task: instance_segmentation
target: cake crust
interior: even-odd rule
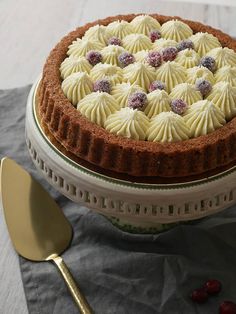
[[[52,136],[70,153],[100,168],[111,171],[139,177],[161,177],[178,178],[196,175],[203,175],[211,171],[232,165],[236,160],[236,118],[234,118],[224,126],[209,134],[184,141],[173,143],[161,143],[133,140],[112,134],[85,118],[70,102],[63,93],[61,86],[60,64],[65,59],[68,47],[76,38],[82,37],[86,30],[97,24],[106,25],[116,20],[123,20],[130,21],[137,15],[119,15],[90,23],[78,28],[63,38],[51,52],[44,66],[42,79],[40,83],[38,95],[39,103],[39,113],[42,123],[46,125]],[[181,20],[190,26],[194,32],[208,32],[217,37],[223,46],[226,46],[236,51],[236,41],[221,31],[197,22],[182,19],[178,17],[174,17],[151,14],[162,24],[171,19],[177,19]]]

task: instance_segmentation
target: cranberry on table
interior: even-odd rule
[[[111,84],[109,80],[105,79],[100,79],[102,80],[97,80],[94,84],[94,92],[98,92],[96,91],[110,93],[111,91]]]
[[[160,31],[156,30],[152,30],[149,35],[149,37],[153,44],[156,40],[157,40],[161,38],[161,34]]]
[[[131,94],[128,99],[128,107],[134,109],[143,110],[145,107],[147,103],[147,97],[145,93],[143,92],[136,92],[132,94]]]
[[[108,45],[116,45],[121,46],[121,40],[119,38],[115,37],[111,37],[108,41]]]
[[[204,288],[200,288],[196,289],[192,292],[191,297],[192,301],[199,303],[205,303],[208,299],[208,294]]]
[[[204,56],[206,57],[201,58],[199,65],[207,68],[212,72],[215,72],[216,68],[216,63],[215,59],[209,56]]]
[[[225,301],[221,303],[219,309],[219,314],[236,314],[236,304],[230,301]]]
[[[150,84],[149,88],[149,92],[151,92],[155,90],[165,90],[166,88],[165,82],[164,84],[162,81],[154,81]]]
[[[147,56],[146,59],[147,63],[151,66],[155,67],[155,68],[160,66],[162,62],[162,57],[160,53],[156,51],[150,51]]]
[[[176,57],[178,53],[178,52],[177,48],[173,47],[166,47],[168,48],[164,48],[162,51],[162,57],[164,61],[173,61]]]
[[[192,41],[190,40],[185,40],[181,41],[180,43],[178,43],[177,47],[178,51],[181,51],[187,49],[194,49],[194,45]]]
[[[100,63],[102,60],[102,56],[100,52],[98,51],[90,50],[92,51],[90,51],[86,54],[86,58],[89,62],[90,64],[94,66],[95,65],[98,63]]]
[[[135,58],[134,57],[131,53],[127,52],[123,52],[125,53],[121,53],[118,57],[118,60],[121,67],[123,68],[135,62]]]
[[[221,290],[222,286],[220,281],[215,279],[211,279],[209,280],[205,283],[204,287],[206,291],[209,295],[213,295],[218,294]]]

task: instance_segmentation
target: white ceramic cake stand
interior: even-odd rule
[[[26,140],[30,155],[38,171],[45,177],[48,182],[60,192],[73,201],[88,207],[108,217],[116,225],[132,232],[156,232],[164,230],[178,223],[195,220],[218,212],[235,203],[236,203],[236,166],[219,174],[203,179],[186,183],[174,184],[152,184],[134,183],[109,177],[90,170],[78,164],[66,156],[51,143],[44,133],[37,119],[35,108],[35,96],[37,89],[38,81],[33,86],[29,95],[27,103],[26,120]]]

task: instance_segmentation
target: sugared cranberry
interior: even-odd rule
[[[145,93],[143,92],[136,92],[132,94],[131,94],[128,99],[128,107],[134,109],[143,110],[145,107],[147,103],[147,97]]]
[[[204,288],[198,288],[200,289],[196,289],[191,293],[191,297],[192,301],[199,303],[203,303],[207,301],[208,297],[208,295]]]
[[[89,62],[92,66],[93,64],[93,66],[102,61],[102,57],[101,53],[97,51],[92,50],[88,52],[86,56],[86,58]]]
[[[179,43],[178,43],[177,47],[178,51],[181,51],[187,49],[194,49],[194,45],[192,41],[188,39],[189,40],[184,40]]]
[[[212,87],[211,83],[203,78],[200,78],[196,80],[196,85],[195,83],[196,89],[200,91],[203,97],[209,94],[212,89]]]
[[[152,66],[155,67],[159,67],[161,65],[162,61],[162,57],[160,53],[156,51],[150,51],[147,56],[146,59],[147,63]]]
[[[108,41],[108,45],[116,45],[121,46],[121,40],[119,38],[115,37],[111,37]]]
[[[121,53],[118,57],[118,60],[121,67],[123,68],[135,62],[135,58],[134,57],[131,53],[127,52],[125,52]]]
[[[181,99],[176,99],[171,102],[171,108],[173,112],[180,115],[184,114],[187,109],[188,105]]]
[[[149,35],[149,37],[153,44],[158,38],[159,40],[161,38],[161,34],[160,31],[156,30],[152,30]]]
[[[149,92],[151,92],[158,89],[161,90],[165,90],[166,88],[165,82],[164,84],[162,81],[154,81],[150,84],[149,88]]]
[[[97,80],[94,84],[94,91],[97,92],[97,91],[102,92],[110,93],[111,89],[111,85],[109,81],[110,80],[104,79],[100,79],[102,80]]]
[[[236,304],[230,301],[224,301],[224,302],[220,304],[219,310],[219,314],[236,314]]]
[[[204,285],[204,287],[207,293],[210,295],[218,294],[221,290],[222,284],[221,286],[221,282],[215,279],[211,279],[207,281]]]
[[[216,68],[216,64],[215,59],[209,56],[204,56],[206,57],[201,58],[199,65],[202,66],[206,67],[207,68],[212,72],[215,72]]]
[[[178,53],[178,52],[177,48],[173,47],[166,47],[168,48],[164,48],[162,51],[162,57],[164,61],[173,61],[176,57]]]

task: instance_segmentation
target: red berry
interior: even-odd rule
[[[236,314],[236,304],[230,301],[224,301],[224,302],[220,304],[219,313],[220,314]]]
[[[198,288],[200,289],[196,289],[192,292],[191,297],[192,301],[199,303],[203,303],[207,301],[208,297],[208,295],[205,289],[203,288]]]
[[[100,52],[98,51],[90,50],[92,51],[90,51],[86,54],[86,58],[89,62],[90,64],[94,66],[95,65],[98,63],[100,63],[102,60],[102,56]]]
[[[160,66],[162,62],[162,58],[160,53],[156,51],[150,51],[147,56],[146,59],[147,63],[151,66],[155,67],[159,67]]]
[[[156,40],[161,38],[161,35],[160,31],[156,30],[152,30],[149,35],[150,40],[151,38],[151,40],[153,44]]]
[[[204,287],[207,293],[211,295],[218,294],[220,292],[221,288],[221,282],[217,280],[213,279],[209,280],[204,284]]]
[[[115,37],[111,37],[108,41],[108,45],[116,45],[121,46],[121,40],[119,38]]]
[[[177,48],[173,47],[166,47],[168,48],[164,48],[162,51],[162,57],[164,61],[173,61],[176,57],[178,53],[178,52]]]

